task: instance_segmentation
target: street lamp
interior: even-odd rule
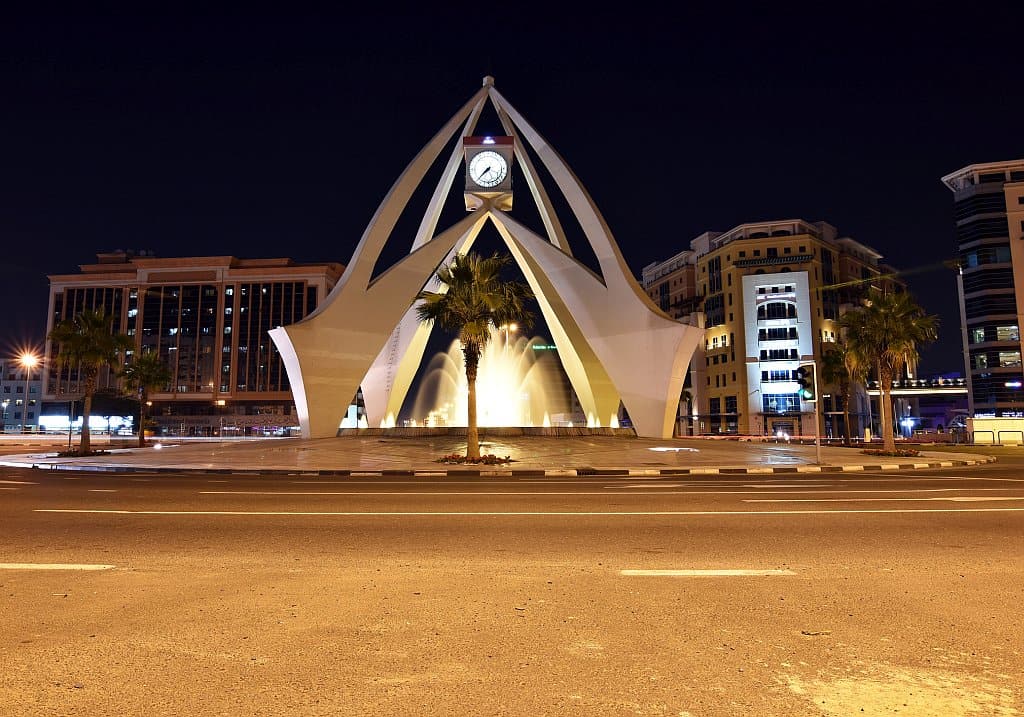
[[[0,422],[0,429],[6,429],[7,410],[10,400],[5,398],[0,404],[3,410],[2,417],[2,422]]]
[[[518,329],[518,325],[515,323],[508,324],[503,324],[500,329],[504,330],[505,350],[507,351],[510,338],[510,332],[515,333]]]
[[[28,430],[29,384],[32,369],[36,367],[40,362],[39,357],[28,351],[21,353],[19,361],[25,372],[25,389],[22,416],[22,432],[27,434]]]

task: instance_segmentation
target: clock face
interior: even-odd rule
[[[508,166],[505,159],[496,152],[488,150],[477,153],[471,160],[468,168],[470,179],[481,187],[493,187],[499,184],[506,178],[508,171]]]

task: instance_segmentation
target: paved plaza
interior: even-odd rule
[[[144,448],[109,448],[109,454],[87,458],[59,458],[56,453],[67,446],[54,439],[41,438],[23,446],[25,452],[15,451],[15,442],[8,437],[8,455],[0,457],[0,465],[66,470],[130,470],[207,471],[276,473],[371,474],[402,473],[429,474],[478,473],[485,475],[540,473],[547,475],[581,475],[612,472],[631,475],[816,472],[822,470],[887,470],[972,465],[993,460],[979,449],[977,453],[958,453],[921,446],[919,456],[897,458],[865,454],[861,449],[822,445],[820,466],[816,461],[816,446],[806,444],[736,440],[688,439],[661,440],[607,435],[571,436],[489,436],[485,430],[481,437],[481,453],[511,458],[513,462],[495,465],[463,465],[438,462],[445,455],[465,453],[465,439],[454,435],[402,437],[379,433],[323,439],[253,439],[220,441],[162,440]]]

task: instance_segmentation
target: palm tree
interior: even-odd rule
[[[838,343],[822,352],[821,368],[822,380],[827,385],[835,385],[838,389],[837,394],[842,397],[844,409],[844,425],[843,429],[844,445],[849,446],[851,442],[850,408],[851,381],[846,361],[846,348],[844,343]]]
[[[891,396],[892,382],[907,364],[917,362],[920,347],[937,340],[938,317],[926,314],[906,292],[879,296],[868,301],[863,306],[848,312],[840,320],[840,327],[845,330],[847,344],[859,362],[876,370],[880,388],[881,431],[883,440],[883,449],[887,452],[895,452]]]
[[[104,315],[103,311],[86,309],[73,317],[59,322],[50,333],[49,339],[57,345],[57,363],[77,368],[79,383],[83,396],[83,420],[79,453],[83,455],[91,453],[89,423],[93,397],[96,391],[99,371],[104,366],[116,367],[120,353],[133,347],[133,340],[126,335],[114,333],[112,329],[113,317]]]
[[[119,372],[119,376],[124,379],[126,389],[138,395],[140,406],[139,447],[145,447],[145,429],[148,416],[148,404],[149,394],[151,390],[163,388],[171,381],[173,377],[169,369],[155,352],[139,355]]]
[[[416,298],[422,302],[416,308],[418,320],[430,324],[436,322],[448,331],[457,332],[463,354],[468,388],[467,459],[480,458],[476,403],[476,382],[479,359],[491,336],[491,330],[514,322],[527,329],[532,324],[532,316],[524,304],[534,296],[529,288],[520,282],[504,281],[501,277],[501,270],[512,262],[509,256],[496,254],[487,259],[471,252],[463,256],[456,256],[449,265],[440,267],[436,274],[445,290],[437,292],[421,291]]]

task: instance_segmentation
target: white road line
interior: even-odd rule
[[[515,495],[528,496],[572,496],[651,495],[647,492],[632,494],[624,491],[635,486],[603,486],[617,489],[615,493],[588,491],[447,491],[443,490],[425,491],[279,491],[210,490],[197,492],[202,495],[251,495],[274,496],[360,496],[484,496],[488,495],[503,496]],[[937,488],[933,489],[859,489],[851,490],[841,489],[813,491],[730,490],[724,491],[700,491],[670,490],[658,491],[660,495],[716,496],[769,495],[797,495],[806,493],[839,494],[924,493],[962,491],[1005,490],[1005,488]],[[657,486],[661,488],[673,488],[671,484]]]
[[[15,491],[20,490],[20,488],[16,487],[0,487],[0,490],[9,491]]]
[[[828,487],[832,484],[812,483],[801,483],[797,484],[789,483],[771,483],[749,484],[741,484],[739,487],[750,488],[821,488]]]
[[[1021,512],[1024,508],[1001,508],[898,509],[828,510],[725,511],[607,511],[585,512],[559,511],[459,511],[452,512],[436,511],[354,511],[336,512],[242,511],[149,511],[86,509],[34,509],[33,512],[56,513],[138,515],[191,516],[279,516],[410,517],[433,516],[441,517],[492,516],[575,516],[586,517],[609,516],[642,516],[661,517],[684,516],[742,516],[765,515],[819,515],[842,514],[895,514]]]
[[[88,492],[113,493],[118,491],[115,489],[88,489]]]
[[[0,563],[0,569],[7,570],[65,570],[88,571],[108,570],[117,567],[113,565],[91,564],[53,564],[31,563]]]
[[[669,488],[675,488],[682,487],[682,484],[666,483],[651,484],[643,483],[638,484],[618,485],[607,485],[603,487],[606,489],[614,489],[618,490],[625,489],[634,489],[643,488],[641,489],[654,488],[660,489]]]
[[[26,481],[7,480],[0,480],[0,485],[36,485],[39,483]]]
[[[783,569],[767,569],[763,570],[753,569],[694,569],[672,570],[621,570],[620,574],[627,576],[679,577],[722,577],[745,576],[780,576],[797,575],[794,571]]]
[[[1012,497],[1008,496],[945,496],[941,497],[895,498],[831,498],[789,499],[743,499],[742,502],[749,503],[806,503],[811,502],[815,503],[828,502],[916,502],[937,501],[972,502],[995,501],[1015,501],[1024,500],[1021,496]]]

